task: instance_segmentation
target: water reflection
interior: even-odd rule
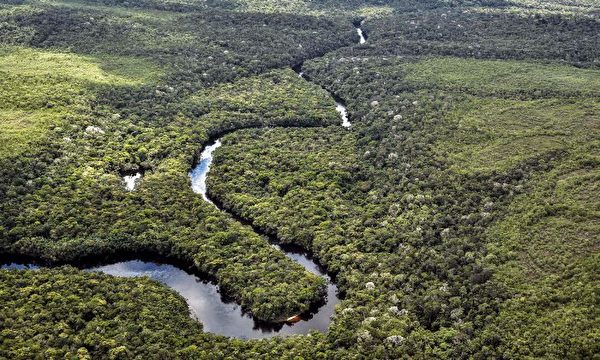
[[[206,180],[211,163],[213,158],[212,154],[216,149],[222,145],[220,140],[216,140],[213,144],[205,147],[201,154],[200,160],[196,166],[192,170],[189,175],[191,179],[193,193],[201,194],[204,200],[214,205],[214,203],[207,197],[206,192]]]
[[[27,270],[27,269],[31,270],[35,270],[39,269],[39,266],[33,263],[10,262],[9,262],[5,263],[1,263],[0,265],[0,269],[6,269],[23,270]]]
[[[138,171],[136,174],[123,176],[123,179],[125,183],[126,190],[131,191],[133,191],[135,188],[139,179],[141,179],[142,174]]]
[[[312,330],[326,331],[335,306],[338,301],[336,294],[337,288],[329,281],[327,291],[328,300],[323,306],[319,307],[317,314],[308,314],[301,316],[303,320],[294,324],[272,324],[255,321],[249,314],[243,312],[240,306],[235,303],[222,298],[217,287],[211,283],[172,265],[154,262],[137,260],[131,260],[85,269],[87,271],[100,272],[119,277],[138,277],[145,276],[162,283],[176,291],[186,299],[192,316],[202,323],[204,331],[222,335],[244,339],[253,339],[284,335],[299,334],[305,334]],[[327,275],[322,273],[318,266],[304,254],[299,253],[285,252],[292,258],[305,265],[308,270],[328,279]],[[10,262],[0,266],[0,269],[39,269],[38,265],[31,263]]]

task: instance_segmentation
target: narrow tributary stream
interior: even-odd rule
[[[332,98],[334,99],[335,103],[335,109],[340,115],[342,121],[341,126],[346,128],[350,128],[351,124],[349,120],[348,115],[347,109],[345,103],[341,98],[337,96],[327,89],[322,88],[327,91]],[[297,73],[299,77],[309,82],[313,82],[311,80],[302,69],[303,64],[301,63],[293,66],[292,65],[292,69]]]

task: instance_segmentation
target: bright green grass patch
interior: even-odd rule
[[[366,18],[374,18],[392,15],[394,12],[394,8],[388,5],[383,5],[379,6],[364,6],[357,10],[358,14]]]
[[[467,11],[471,12],[495,14],[503,14],[507,13],[516,14],[523,16],[529,16],[541,14],[545,16],[560,15],[581,18],[595,18],[594,14],[600,11],[600,4],[595,0],[565,1],[561,4],[554,0],[514,0],[510,6],[502,7],[472,7]]]
[[[280,12],[298,14],[308,14],[317,15],[318,13],[311,9],[310,2],[299,0],[279,0],[275,1],[271,0],[237,0],[235,1],[244,11],[253,12],[271,13]]]
[[[22,111],[2,110],[0,113],[0,147],[0,158],[12,155],[16,155],[28,148],[29,144],[43,136],[55,119],[53,114],[51,114],[47,111],[40,110],[36,111]]]
[[[108,56],[98,59],[88,56],[84,56],[75,54],[31,49],[13,46],[0,46],[0,71],[9,73],[15,72],[21,76],[47,76],[51,75],[68,77],[70,81],[120,85],[135,85],[152,79],[157,75],[158,69],[144,60],[139,59]],[[125,70],[118,70],[123,66]]]
[[[123,80],[128,85],[137,85],[143,83],[153,82],[162,76],[164,73],[163,69],[156,65],[147,61],[138,58],[118,56],[100,56],[96,59],[101,70],[106,74],[117,77],[119,86]]]
[[[70,105],[79,101],[87,88],[94,85],[112,85],[116,86],[137,85],[150,80],[158,75],[158,69],[143,61],[129,58],[106,57],[101,60],[67,53],[34,50],[20,47],[7,47],[0,47],[0,107],[4,109],[37,109],[59,105]]]
[[[451,90],[470,90],[478,93],[499,94],[513,94],[517,95],[525,93],[541,96],[546,94],[571,96],[572,95],[600,96],[600,70],[582,69],[564,65],[554,65],[542,64],[520,61],[507,61],[464,59],[449,57],[443,58],[432,58],[404,65],[407,72],[406,79],[416,83],[445,88]]]
[[[358,15],[371,18],[389,15],[394,12],[394,8],[389,5],[364,5],[356,2],[322,1],[317,2],[308,0],[234,0],[238,11],[268,13],[287,13],[299,15],[324,16],[347,16]]]
[[[0,4],[0,16],[28,15],[37,14],[42,12],[42,10],[33,6],[29,4],[13,5],[15,4]]]
[[[112,15],[122,17],[126,17],[137,20],[148,19],[154,21],[176,21],[179,14],[168,11],[138,7],[128,7],[111,5],[107,4],[103,5],[102,2],[91,0],[66,0],[60,1],[36,0],[37,3],[45,5],[65,7],[73,9],[92,10],[108,12]],[[163,4],[169,3],[178,4],[178,3],[185,4],[189,2],[175,1],[168,2],[166,1],[162,1]]]
[[[0,157],[17,154],[44,135],[51,124],[57,123],[67,114],[72,114],[79,108],[87,106],[86,100],[93,96],[93,85],[134,86],[150,80],[159,75],[157,68],[136,59],[111,57],[98,59],[71,54],[36,50],[19,47],[1,46],[0,52],[0,139],[3,145],[0,150]]]
[[[512,3],[535,9],[554,11],[575,11],[578,13],[597,10],[600,9],[600,3],[596,0],[548,0],[511,0]]]
[[[497,248],[493,248],[493,253],[516,254],[514,263],[505,264],[499,274],[513,281],[523,277],[532,280],[538,280],[549,274],[558,274],[568,269],[579,259],[583,259],[600,249],[600,207],[600,158],[597,154],[600,144],[596,141],[588,144],[584,142],[576,148],[570,150],[571,156],[554,170],[538,174],[530,187],[533,191],[528,194],[520,196],[509,208],[509,215],[489,229],[491,236],[499,241]],[[517,265],[527,270],[519,273],[518,277],[509,274],[511,267]]]
[[[600,135],[600,102],[596,100],[576,100],[554,99],[522,101],[514,100],[471,99],[455,110],[448,119],[456,124],[456,128],[449,134],[449,139],[439,142],[437,146],[448,152],[455,171],[462,172],[479,172],[504,171],[528,159],[554,150],[570,148],[574,144],[584,142]]]

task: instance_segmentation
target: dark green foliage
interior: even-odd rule
[[[188,316],[187,306],[183,298],[154,282],[144,279],[120,279],[96,273],[85,273],[69,267],[52,270],[28,271],[12,271],[0,270],[0,280],[2,284],[0,299],[3,305],[0,309],[1,326],[0,357],[14,359],[30,359],[40,356],[49,357],[61,357],[65,354],[77,358],[103,357],[108,358],[162,358],[171,357],[174,348],[183,348],[191,344],[202,326]]]
[[[597,34],[599,25],[596,19],[578,18],[562,15],[527,14],[507,12],[478,12],[458,9],[444,9],[427,12],[406,13],[365,22],[365,28],[369,35],[369,45],[358,51],[358,54],[411,56],[438,55],[484,58],[509,59],[533,59],[562,61],[581,66],[598,66],[600,43]]]
[[[43,48],[61,48],[85,54],[105,54],[146,58],[169,69],[166,82],[175,87],[176,93],[234,79],[241,76],[263,72],[268,69],[295,64],[307,58],[316,57],[338,47],[350,44],[355,36],[351,25],[345,22],[315,17],[281,14],[245,14],[215,10],[186,13],[168,13],[146,11],[134,12],[109,8],[94,7],[44,6],[38,10],[10,13],[0,17],[1,22],[12,28],[28,30],[31,35],[19,44]],[[15,43],[13,34],[7,32],[6,39],[0,37],[3,42]]]
[[[98,105],[91,104],[96,85],[82,87],[82,106],[75,107],[48,132],[39,145],[19,156],[17,162],[10,156],[1,159],[4,179],[0,191],[3,198],[0,243],[4,251],[29,255],[50,262],[70,262],[99,256],[108,258],[120,254],[153,253],[184,262],[215,279],[223,293],[236,300],[260,319],[275,320],[302,312],[321,299],[324,287],[323,281],[302,268],[271,247],[267,241],[204,202],[201,197],[191,192],[187,175],[196,153],[211,135],[237,128],[253,126],[313,126],[337,121],[332,101],[323,90],[302,80],[291,70],[281,71],[202,91],[172,104],[174,117],[168,124],[159,124],[140,114],[121,112],[108,104]],[[119,171],[143,169],[147,171],[138,191],[128,193],[124,191]],[[12,92],[12,99],[29,98],[36,100],[56,91],[53,86],[49,90],[39,89],[35,94]],[[279,104],[291,94],[304,101],[289,101],[286,107]],[[40,61],[46,53],[38,52],[37,66],[50,66]],[[47,76],[41,71],[33,75],[35,79]],[[220,102],[217,108],[206,99]],[[140,87],[130,86],[132,92]],[[227,95],[229,90],[238,96]],[[17,102],[30,106],[31,102]],[[65,88],[59,82],[56,87]]]
[[[218,154],[211,192],[228,208],[285,240],[312,246],[312,250],[329,269],[337,273],[338,286],[346,292],[345,309],[331,328],[336,344],[384,357],[386,338],[401,334],[405,339],[402,346],[395,349],[397,356],[427,353],[425,342],[454,343],[449,351],[433,350],[429,355],[456,357],[476,356],[487,357],[495,346],[509,347],[518,339],[502,339],[484,330],[513,292],[503,277],[490,282],[494,274],[487,260],[495,257],[486,249],[501,240],[486,230],[510,211],[507,207],[516,194],[523,192],[532,176],[543,176],[583,143],[598,137],[596,72],[552,65],[511,62],[460,61],[456,59],[406,59],[348,56],[352,51],[345,49],[317,61],[305,63],[303,68],[311,78],[347,101],[357,138],[340,156],[341,139],[328,146],[339,134],[313,131],[251,133],[228,138],[235,143]],[[572,339],[559,338],[574,345],[554,349],[576,357],[589,351],[589,332]],[[342,182],[331,172],[333,155],[341,158]],[[575,306],[580,317],[593,316],[582,298]],[[484,116],[476,126],[462,108]],[[406,309],[408,316],[396,319],[388,308]],[[505,147],[498,147],[491,141],[508,136]],[[501,316],[506,319],[525,315],[527,310]],[[475,149],[469,160],[458,154]],[[528,310],[544,313],[537,303]],[[364,287],[373,281],[374,291]],[[450,147],[446,141],[459,137]],[[579,80],[591,82],[578,85]]]
[[[329,127],[325,129],[284,129],[239,131],[223,138],[223,149],[215,154],[214,166],[217,170],[209,180],[209,193],[221,201],[221,205],[246,218],[252,218],[255,225],[286,243],[295,243],[311,250],[316,228],[325,221],[336,223],[342,218],[351,218],[357,214],[347,214],[344,195],[353,182],[353,172],[358,169],[354,155],[355,138],[353,134],[338,127]],[[256,146],[256,142],[260,142],[268,146]]]
[[[590,358],[598,352],[598,219],[597,189],[600,86],[597,67],[599,24],[583,0],[575,2],[522,1],[322,1],[314,2],[150,0],[134,2],[110,1],[4,6],[0,8],[0,42],[32,48],[40,63],[33,73],[14,59],[6,60],[1,125],[23,138],[22,146],[0,151],[0,252],[31,255],[52,262],[76,262],[90,257],[150,253],[181,261],[212,277],[224,292],[261,319],[274,319],[303,310],[322,296],[323,283],[269,245],[261,236],[191,193],[186,174],[204,143],[225,134],[209,177],[209,193],[222,207],[282,241],[306,247],[333,275],[344,297],[326,334],[260,341],[239,341],[202,333],[177,296],[149,280],[121,280],[66,268],[44,271],[0,271],[1,327],[0,355],[12,358],[77,356],[144,358],[476,358]],[[89,81],[67,75],[43,62],[49,51],[70,55]],[[352,128],[342,129],[331,98],[319,85],[342,98],[348,107]],[[124,192],[119,173],[144,169],[144,178],[135,192]],[[357,38],[351,25],[362,20],[369,42],[350,47]],[[288,68],[299,63],[315,85],[301,79]],[[50,121],[28,121],[39,113]],[[0,55],[20,53],[9,46]]]

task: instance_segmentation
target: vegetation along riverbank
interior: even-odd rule
[[[388,1],[154,0],[13,0],[0,3],[0,253],[5,264],[29,258],[49,267],[0,270],[0,358],[149,359],[447,359],[593,358],[600,352],[598,296],[599,280],[600,88],[600,5],[590,0],[392,0]],[[268,340],[219,335],[217,309],[204,326],[184,293],[197,279],[211,281],[206,291],[240,313],[235,318],[265,324]],[[206,179],[206,199],[192,187],[190,173],[202,159],[201,152],[219,138]],[[146,260],[126,264],[152,277],[118,277],[82,269],[123,260]],[[310,321],[319,322],[312,330],[287,331]],[[314,310],[333,298],[323,320]],[[187,270],[165,281],[160,271]],[[256,327],[253,338],[265,337]],[[125,275],[129,267],[111,273]]]

